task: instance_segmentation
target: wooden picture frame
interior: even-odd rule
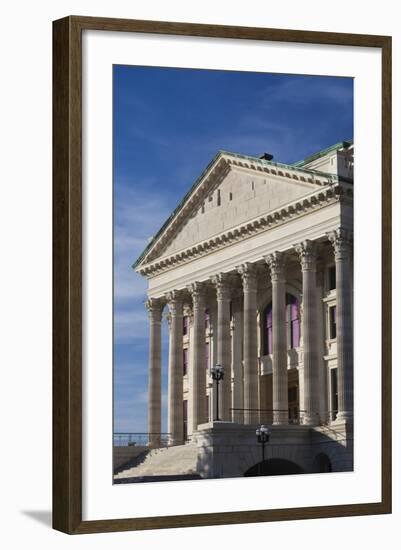
[[[53,528],[72,534],[276,521],[391,513],[391,37],[381,36],[211,25],[70,16],[53,22]],[[81,139],[82,117],[82,34],[84,30],[121,31],[131,33],[145,33],[202,37],[230,38],[307,44],[352,46],[380,49],[382,62],[382,366],[382,496],[379,502],[265,510],[256,510],[171,516],[82,521],[82,182],[82,146]]]

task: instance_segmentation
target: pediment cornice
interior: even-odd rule
[[[218,185],[232,169],[243,170],[270,175],[278,179],[282,178],[311,188],[331,186],[338,183],[338,177],[333,175],[260,159],[238,154],[221,151],[213,160],[199,178],[193,187],[184,198],[176,209],[164,224],[159,232],[138,259],[134,266],[141,273],[142,267],[157,259],[185,222],[206,198]]]
[[[243,240],[281,225],[287,223],[297,217],[304,216],[311,212],[329,205],[335,202],[341,202],[352,203],[353,195],[353,189],[352,185],[337,182],[329,186],[325,186],[303,197],[293,201],[270,212],[224,232],[218,234],[200,243],[178,251],[171,255],[140,264],[135,270],[141,274],[148,277],[162,273],[192,260],[214,252],[219,249]],[[170,238],[175,234],[171,233]]]

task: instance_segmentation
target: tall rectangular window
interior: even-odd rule
[[[189,329],[189,318],[188,316],[184,316],[183,319],[183,336],[188,335]]]
[[[205,345],[205,360],[206,370],[209,370],[210,364],[210,345],[208,341]]]
[[[336,306],[333,306],[329,307],[329,335],[330,339],[336,339]]]
[[[186,349],[183,349],[183,374],[184,376],[187,375],[188,369],[188,358],[189,354],[188,353],[188,349],[184,348]]]
[[[297,300],[294,298],[290,304],[290,313],[289,311],[290,319],[290,347],[291,349],[299,347],[300,341],[300,328],[299,309]]]
[[[265,335],[265,354],[268,355],[273,353],[272,338],[272,308],[270,304],[266,312],[265,323],[266,321],[265,328],[266,326]]]
[[[330,266],[328,272],[328,283],[329,287],[328,290],[332,290],[336,289],[336,267],[334,266]]]

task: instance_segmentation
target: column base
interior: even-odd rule
[[[276,426],[283,425],[288,425],[289,423],[288,413],[284,412],[280,412],[276,413],[273,413],[273,425],[278,425]]]
[[[313,414],[309,415],[310,414],[306,415],[302,418],[302,425],[311,426],[317,426],[321,424],[320,418],[318,414]]]
[[[185,444],[183,439],[170,439],[168,445],[169,446],[176,446]]]
[[[161,443],[160,438],[153,438],[151,439],[150,439],[147,445],[148,448],[151,449],[159,448],[161,447]]]

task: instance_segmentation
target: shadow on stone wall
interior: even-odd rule
[[[197,467],[197,473],[203,478],[228,478],[259,475],[278,475],[341,472],[353,471],[353,432],[343,426],[337,428],[325,426],[314,428],[299,426],[272,427],[270,440],[265,447],[265,461],[261,460],[262,456],[261,447],[255,440],[254,427],[250,426],[246,429],[243,425],[237,428],[232,423],[231,426],[219,426],[205,431],[197,438],[197,444],[199,449]]]

